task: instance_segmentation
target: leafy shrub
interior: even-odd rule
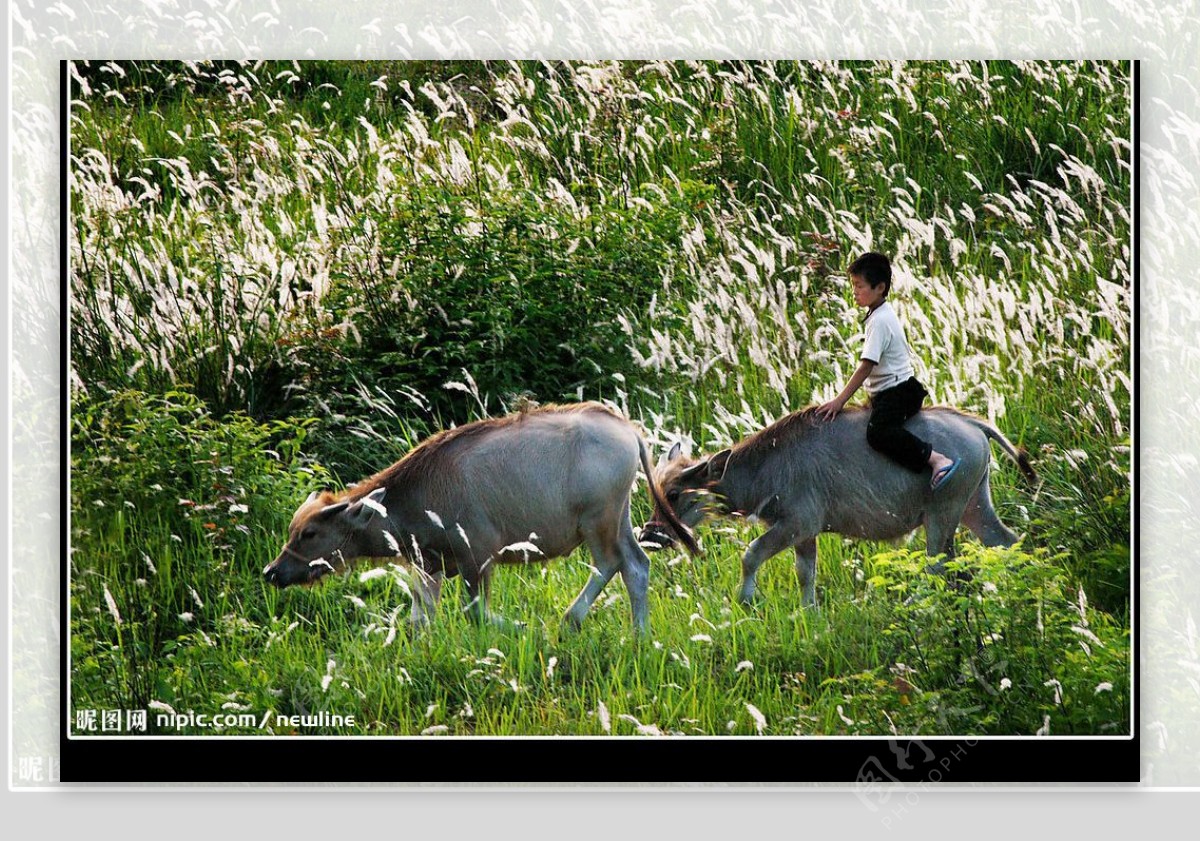
[[[1012,549],[989,549],[969,542],[960,556],[946,564],[946,577],[922,573],[928,559],[919,551],[898,550],[876,556],[867,583],[892,603],[891,619],[882,633],[896,665],[878,679],[905,691],[904,707],[916,732],[952,734],[1001,733],[1021,734],[1128,733],[1129,686],[1129,631],[1090,605],[1086,593],[1063,568],[1064,557]],[[938,690],[922,693],[922,686]]]
[[[262,425],[237,412],[218,420],[194,394],[177,390],[154,396],[132,390],[123,390],[103,397],[74,396],[72,410],[72,503],[76,523],[89,524],[98,510],[125,510],[134,518],[141,512],[151,513],[165,528],[180,536],[200,536],[225,549],[237,535],[280,526],[277,511],[288,508],[286,502],[321,485],[327,478],[325,470],[305,457],[302,450],[313,420],[279,420]],[[108,520],[103,513],[96,520]]]
[[[260,425],[241,415],[215,419],[194,395],[176,391],[157,396],[127,390],[103,397],[76,396],[72,414],[71,490],[73,551],[71,558],[72,656],[77,676],[101,680],[128,707],[143,707],[153,697],[165,647],[181,635],[201,636],[205,633],[195,617],[207,603],[212,614],[231,603],[230,581],[257,581],[263,545],[277,547],[285,531],[288,517],[303,495],[325,483],[326,472],[301,455],[310,422],[278,421]]]
[[[670,267],[689,208],[703,192],[646,190],[629,202],[618,197],[587,211],[528,191],[492,194],[487,202],[461,191],[422,184],[397,197],[389,217],[348,235],[351,240],[379,237],[374,260],[356,266],[348,259],[319,310],[310,310],[287,339],[296,390],[296,410],[326,418],[371,416],[374,434],[391,429],[393,440],[410,441],[412,430],[389,419],[398,407],[431,425],[462,422],[523,394],[541,401],[571,400],[611,387],[613,374],[635,377],[641,369],[633,362],[620,319],[636,321],[648,308]],[[322,455],[335,470],[345,465],[345,436]],[[473,388],[448,390],[445,384],[466,379]]]

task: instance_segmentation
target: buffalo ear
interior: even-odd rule
[[[731,449],[726,449],[716,454],[709,459],[707,463],[707,474],[710,481],[717,482],[723,479],[727,469],[729,459],[731,455]]]
[[[679,442],[676,442],[667,453],[660,456],[656,464],[654,469],[656,473],[662,470],[670,463],[679,458],[681,451],[681,446]]]
[[[350,503],[346,501],[335,503],[326,506],[319,511],[316,516],[324,519],[332,516],[348,508]]]
[[[684,469],[678,476],[680,483],[687,487],[694,481],[707,475],[708,464],[708,460],[702,460]]]
[[[347,511],[348,516],[365,522],[370,520],[373,514],[379,514],[387,518],[387,509],[381,504],[386,492],[386,488],[381,487],[376,489],[353,503]]]

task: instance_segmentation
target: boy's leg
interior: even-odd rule
[[[912,379],[897,386],[879,393],[871,399],[872,414],[868,423],[867,434],[868,445],[914,473],[920,473],[927,470],[932,446],[903,428],[903,423],[919,411],[926,393],[918,381]]]

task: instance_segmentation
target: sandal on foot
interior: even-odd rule
[[[961,460],[956,459],[950,464],[943,467],[933,474],[931,481],[931,490],[936,491],[951,477],[958,467]]]

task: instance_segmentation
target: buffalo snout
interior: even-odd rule
[[[280,567],[283,561],[282,556],[264,567],[263,574],[267,582],[281,588],[287,586],[283,580]]]
[[[263,569],[263,576],[267,582],[279,588],[285,588],[291,585],[302,583],[307,584],[313,576],[311,575],[312,571],[297,569],[293,560],[288,558],[286,554],[282,554]]]

